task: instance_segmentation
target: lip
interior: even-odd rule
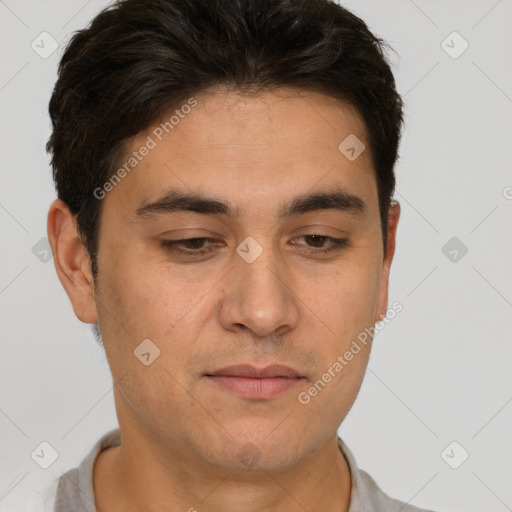
[[[223,368],[205,376],[208,380],[227,391],[235,394],[244,398],[261,400],[274,398],[295,386],[305,378],[297,372],[288,366],[276,364],[261,368],[258,368],[252,365],[246,364],[242,365],[234,365]]]
[[[240,365],[232,365],[213,372],[208,375],[217,376],[244,377],[261,378],[283,377],[292,378],[302,377],[298,372],[287,366],[278,364],[273,364],[262,368],[258,368],[250,364],[242,364]]]

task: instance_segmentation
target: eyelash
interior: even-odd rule
[[[202,249],[196,250],[184,249],[177,247],[181,244],[196,241],[202,241],[215,242],[214,239],[207,237],[195,237],[197,238],[192,238],[176,240],[162,240],[161,244],[167,251],[182,255],[194,257],[199,257],[210,253],[212,249]],[[348,246],[348,239],[340,239],[318,234],[306,234],[297,238],[312,237],[318,237],[330,242],[332,246],[326,249],[313,249],[309,251],[314,254],[325,254],[340,250]]]

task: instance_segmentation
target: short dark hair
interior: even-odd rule
[[[395,81],[384,51],[389,45],[372,33],[362,20],[331,0],[118,0],[99,13],[85,29],[77,31],[70,40],[59,64],[57,81],[49,105],[53,130],[45,148],[49,153],[58,197],[65,202],[76,219],[80,236],[90,256],[93,276],[97,275],[96,259],[102,201],[93,193],[114,174],[131,139],[192,96],[217,86],[241,93],[257,93],[288,87],[323,93],[352,105],[365,122],[377,182],[383,241],[386,248],[388,213],[395,186],[394,166],[397,159],[403,119],[403,102],[395,87]]]

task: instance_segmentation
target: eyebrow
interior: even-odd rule
[[[143,203],[135,212],[137,218],[151,217],[158,214],[167,214],[179,211],[188,211],[217,216],[223,216],[235,219],[241,218],[241,213],[238,207],[233,205],[228,201],[221,198],[213,198],[194,193],[187,193],[177,190],[171,190],[155,201]],[[324,210],[334,210],[342,212],[361,214],[366,211],[366,205],[362,198],[339,188],[334,190],[319,191],[299,196],[280,206],[278,214],[279,220],[310,212]]]

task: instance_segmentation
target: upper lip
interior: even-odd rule
[[[280,377],[297,378],[303,377],[298,372],[289,367],[283,365],[277,364],[270,365],[262,368],[258,368],[249,364],[242,364],[240,365],[234,365],[226,367],[208,374],[208,376],[232,376],[241,377],[264,378]]]

